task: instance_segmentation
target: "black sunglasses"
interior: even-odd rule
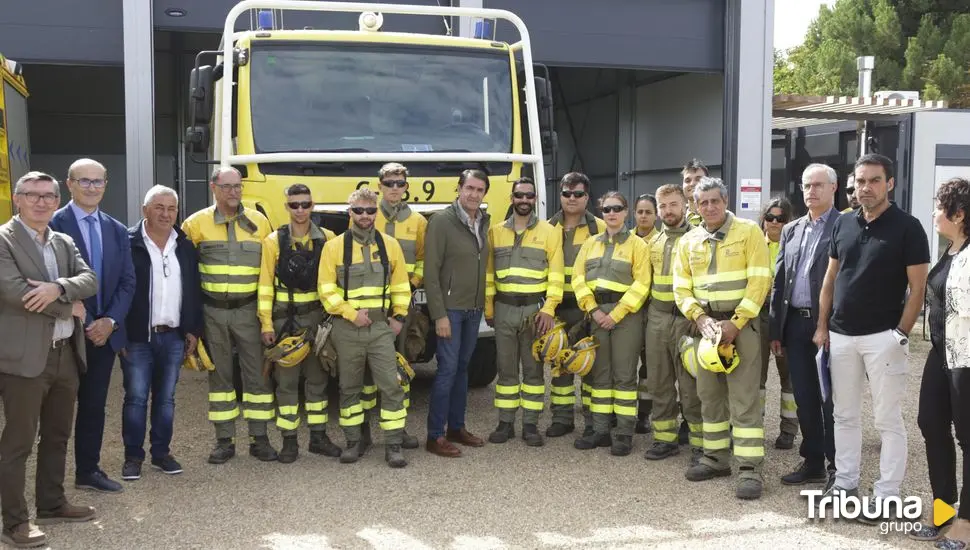
[[[381,185],[389,187],[394,187],[403,188],[409,183],[405,180],[388,180],[383,182],[382,180]]]
[[[287,206],[292,210],[302,209],[307,210],[312,209],[312,201],[296,201],[292,202],[287,202]]]
[[[561,191],[561,196],[564,198],[568,198],[572,197],[579,198],[585,197],[587,193],[584,191],[580,191],[578,190],[574,191],[566,190]]]
[[[765,221],[770,222],[788,223],[788,218],[783,215],[776,215],[769,213],[764,216]]]
[[[855,190],[855,188],[853,187],[847,187],[846,190],[845,190],[847,194],[853,194]]]
[[[354,214],[361,215],[365,214],[370,215],[375,215],[379,209],[376,207],[351,207],[351,210]]]
[[[626,210],[626,206],[620,205],[612,205],[608,206],[603,206],[601,209],[603,213],[618,213]]]
[[[524,192],[518,191],[512,193],[513,197],[517,199],[533,199],[537,196],[535,192]]]

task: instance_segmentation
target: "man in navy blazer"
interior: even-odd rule
[[[135,276],[126,226],[100,210],[99,206],[106,189],[106,168],[92,159],[79,159],[69,167],[67,181],[72,200],[54,214],[49,226],[72,237],[85,260],[98,277],[99,289],[97,294],[84,301],[87,312],[85,323],[87,370],[80,378],[75,433],[76,488],[108,492],[121,492],[122,486],[110,479],[99,467],[105,420],[105,409],[111,373],[118,354],[126,345],[125,320],[134,294]]]
[[[787,356],[797,411],[803,437],[799,452],[804,459],[798,469],[780,478],[785,485],[799,485],[807,483],[831,483],[834,478],[834,424],[831,398],[823,404],[815,357],[818,349],[812,341],[818,320],[820,291],[828,264],[827,252],[834,224],[840,213],[834,209],[834,199],[837,187],[837,173],[825,164],[810,164],[801,175],[803,196],[810,213],[787,224],[782,231],[770,304],[769,335],[773,354]]]

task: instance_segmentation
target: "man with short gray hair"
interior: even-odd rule
[[[174,395],[183,359],[193,353],[202,334],[202,302],[196,249],[184,232],[174,226],[178,213],[178,196],[172,188],[157,184],[147,192],[143,204],[143,219],[127,231],[135,273],[135,289],[131,310],[126,320],[129,345],[120,353],[125,393],[122,420],[124,450],[123,481],[139,480],[145,455],[143,447],[147,422],[148,400],[151,393],[151,465],[169,476],[180,473],[183,469],[170,452],[175,412]]]

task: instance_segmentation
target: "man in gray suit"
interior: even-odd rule
[[[71,238],[49,229],[48,224],[60,200],[58,183],[52,176],[39,172],[29,172],[16,182],[13,199],[19,214],[0,227],[0,332],[5,338],[0,350],[0,399],[3,405],[5,424],[0,440],[0,504],[3,528],[0,541],[18,548],[46,545],[46,535],[30,522],[25,496],[26,464],[39,430],[36,487],[37,524],[87,521],[95,517],[94,508],[67,504],[63,486],[67,445],[71,432],[80,373],[85,369],[85,333],[81,323],[86,313],[81,300],[96,294],[98,286],[95,274],[85,263]]]
[[[800,452],[804,460],[797,469],[781,478],[783,484],[826,483],[834,478],[834,423],[831,397],[823,403],[820,389],[815,357],[818,349],[812,341],[818,320],[820,291],[828,263],[827,253],[834,224],[840,213],[833,208],[837,184],[837,173],[825,164],[811,164],[804,171],[802,177],[803,198],[810,213],[787,224],[782,231],[770,304],[769,333],[772,352],[777,356],[787,356],[799,422],[803,435]],[[826,472],[825,460],[830,464]]]

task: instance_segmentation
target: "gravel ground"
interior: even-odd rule
[[[376,427],[377,445],[354,466],[306,453],[307,433],[301,430],[301,457],[294,465],[260,463],[247,455],[244,439],[238,447],[236,458],[221,467],[205,463],[214,437],[206,415],[206,384],[204,374],[184,372],[178,386],[174,451],[186,473],[169,477],[146,466],[141,481],[125,483],[125,493],[112,496],[74,490],[72,466],[68,470],[68,496],[71,502],[96,506],[100,517],[95,523],[46,527],[53,548],[115,549],[232,548],[266,548],[284,550],[340,548],[419,549],[446,548],[700,548],[710,546],[760,548],[787,546],[814,548],[932,548],[897,534],[879,535],[878,528],[847,522],[810,523],[799,488],[782,486],[778,478],[799,464],[797,450],[777,451],[771,445],[778,433],[778,377],[770,377],[766,428],[765,495],[759,501],[743,502],[734,498],[734,477],[693,484],[684,478],[689,452],[658,463],[642,459],[650,436],[636,436],[634,454],[623,458],[611,457],[606,449],[582,452],[572,449],[573,435],[548,441],[544,448],[529,448],[520,440],[466,451],[462,459],[443,459],[421,450],[406,451],[410,466],[396,471],[384,465],[382,440]],[[916,424],[919,381],[928,344],[915,333],[904,413],[909,435],[909,464],[903,492],[931,503],[923,443]],[[123,450],[120,433],[122,393],[120,371],[116,371],[110,396],[102,468],[119,481]],[[497,421],[490,388],[470,392],[467,426],[475,433],[485,437]],[[879,438],[872,425],[868,394],[865,398],[863,493],[867,492],[878,473]],[[421,378],[415,382],[409,431],[423,440],[431,370],[418,368]],[[344,441],[333,423],[330,434],[339,445]],[[279,433],[273,428],[270,439],[278,446]],[[237,433],[244,435],[246,427],[240,420]]]

